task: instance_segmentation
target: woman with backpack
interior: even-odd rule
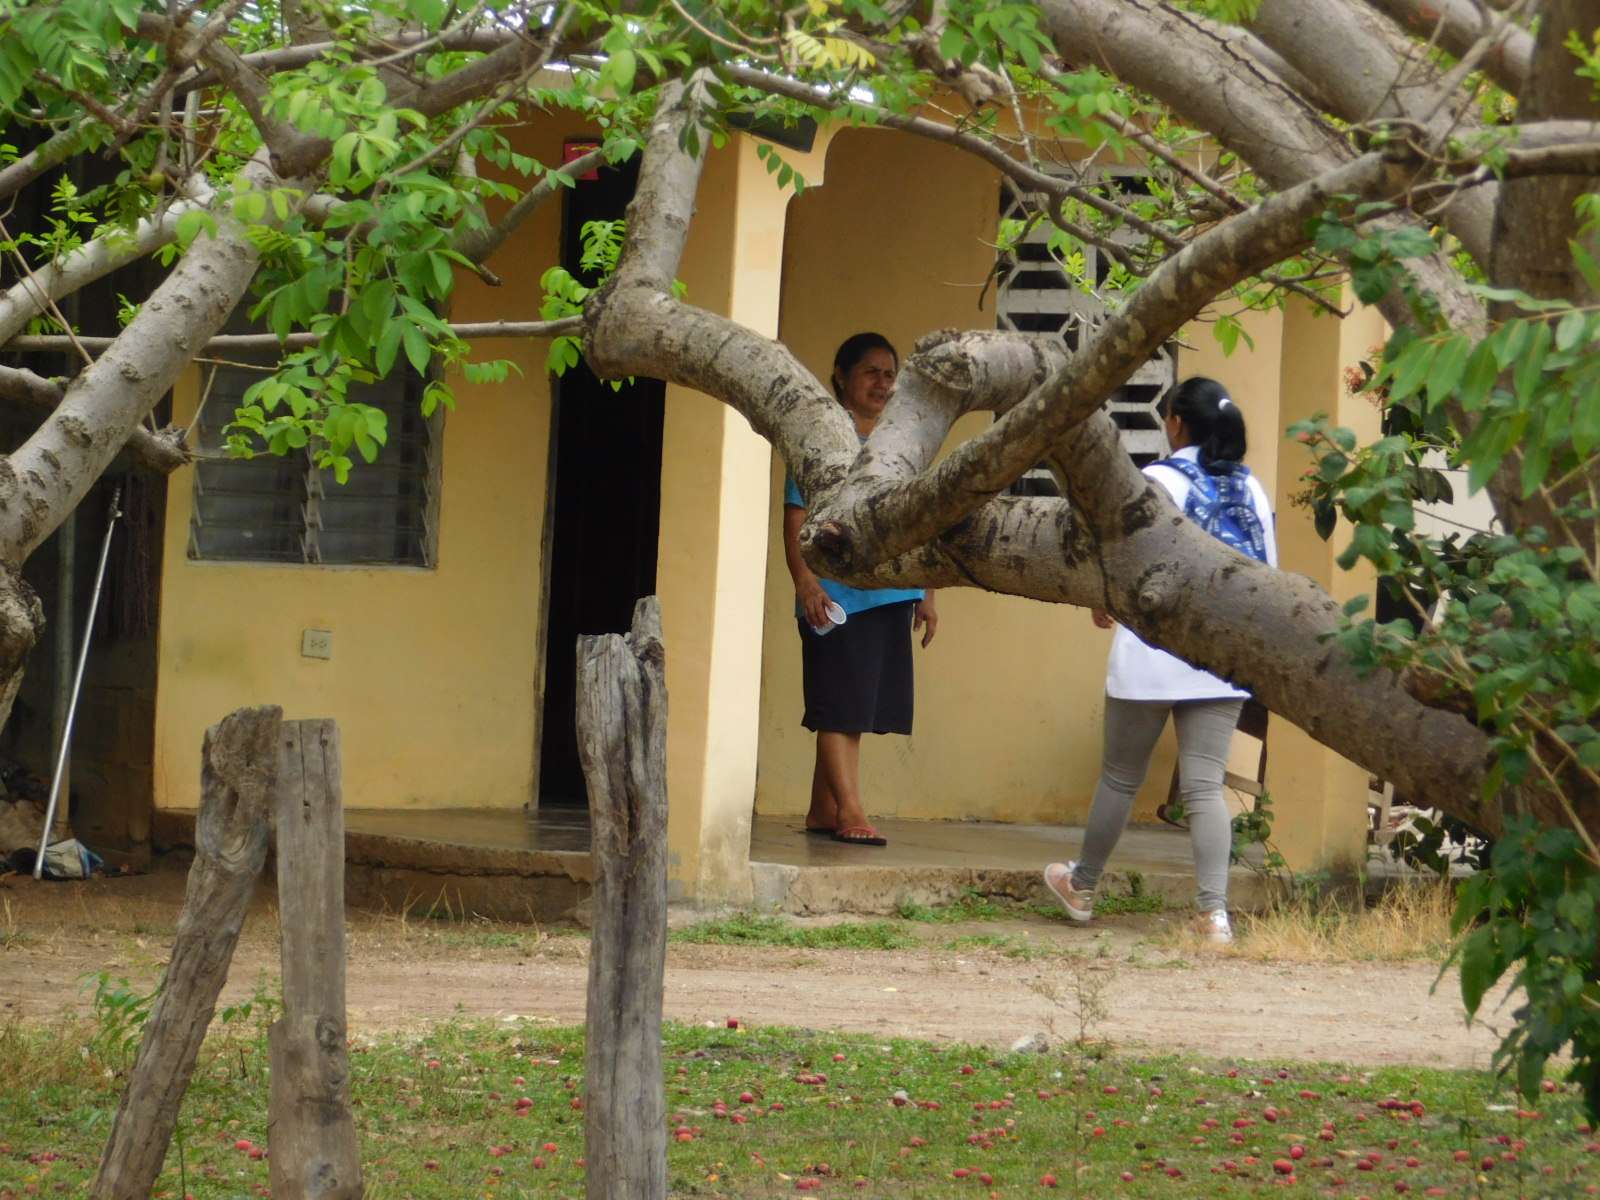
[[[1046,866],[1044,881],[1075,922],[1092,919],[1095,886],[1127,823],[1158,737],[1171,713],[1177,732],[1181,799],[1188,818],[1197,877],[1198,932],[1213,943],[1233,940],[1226,902],[1232,827],[1222,791],[1230,744],[1247,693],[1143,641],[1125,627],[1116,628],[1107,674],[1102,774],[1092,801],[1080,859]],[[1277,557],[1270,503],[1263,488],[1241,461],[1247,450],[1243,415],[1219,382],[1193,376],[1171,388],[1158,404],[1173,456],[1143,468],[1148,478],[1165,488],[1184,515],[1242,553],[1276,567]],[[1098,608],[1092,614],[1097,627],[1110,628],[1114,622]]]

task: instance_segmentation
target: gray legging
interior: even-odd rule
[[[1134,798],[1145,777],[1154,747],[1170,711],[1174,716],[1179,750],[1180,794],[1190,827],[1197,882],[1197,908],[1202,912],[1225,909],[1232,823],[1223,798],[1223,785],[1231,740],[1244,702],[1236,699],[1181,701],[1131,701],[1106,696],[1102,774],[1093,799],[1080,858],[1071,885],[1087,891],[1095,886],[1129,819]]]

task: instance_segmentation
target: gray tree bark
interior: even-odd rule
[[[333,720],[302,720],[283,724],[276,808],[277,860],[284,1012],[269,1030],[271,1085],[269,1108],[270,1181],[273,1195],[284,1200],[357,1200],[362,1194],[359,1142],[350,1107],[346,1025],[344,911],[344,838],[338,730]]]
[[[663,1200],[666,1195],[666,1132],[660,1037],[665,956],[667,887],[666,698],[659,604],[654,596],[636,603],[630,634],[579,638],[577,717],[580,756],[589,792],[594,857],[593,928],[588,981],[585,1079],[586,1191],[589,1200]]]
[[[173,952],[116,1116],[91,1194],[96,1200],[146,1200],[161,1169],[195,1061],[211,1020],[267,850],[269,838],[269,804],[278,769],[279,707],[238,709],[206,732],[202,754],[202,796],[196,823],[196,856],[190,872]]]

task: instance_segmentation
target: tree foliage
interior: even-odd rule
[[[1599,44],[1578,0],[1503,6],[1472,0],[796,0],[517,0],[511,3],[0,0],[0,204],[44,190],[26,226],[0,215],[0,353],[64,351],[79,365],[51,380],[13,356],[0,370],[0,395],[57,405],[0,473],[0,601],[22,560],[77,503],[123,442],[146,444],[138,422],[243,302],[279,356],[234,414],[229,445],[237,454],[308,452],[342,479],[386,440],[386,421],[351,390],[405,366],[425,376],[424,409],[453,404],[453,380],[505,380],[509,363],[474,358],[473,330],[449,319],[455,282],[469,272],[496,283],[492,255],[518,223],[594,163],[645,157],[630,222],[587,230],[589,258],[606,282],[546,269],[541,311],[493,332],[548,337],[555,371],[585,355],[604,377],[649,372],[733,404],[779,447],[814,501],[802,541],[819,570],[859,582],[959,583],[1109,609],[1149,639],[1250,685],[1278,714],[1496,839],[1492,869],[1462,891],[1460,973],[1469,1010],[1509,971],[1528,999],[1503,1053],[1526,1089],[1562,1045],[1600,1108],[1600,837],[1599,318]],[[806,118],[893,129],[959,146],[1002,172],[1029,206],[999,230],[1002,250],[1043,226],[1052,260],[1104,313],[1071,353],[1015,337],[945,335],[911,356],[895,403],[916,416],[859,448],[825,389],[780,346],[691,306],[672,283],[703,155],[741,129],[784,127]],[[1322,419],[1297,430],[1313,456],[1305,495],[1323,535],[1345,539],[1344,563],[1370,562],[1410,617],[1381,623],[1286,575],[1269,579],[1153,518],[1160,502],[1117,449],[1103,400],[1169,336],[1206,327],[1230,353],[1245,341],[1243,312],[1292,303],[1339,316],[1350,303],[1379,306],[1395,332],[1365,385],[1385,414],[1385,435],[1370,446]],[[120,330],[73,329],[63,300],[141,259],[156,263],[158,284],[124,300]],[[600,144],[581,164],[540,163],[518,151],[517,126],[558,110],[583,115]],[[1492,500],[1494,528],[1434,534],[1417,512],[1443,496],[1446,464]],[[8,697],[37,627],[21,607],[0,605],[0,691]],[[961,412],[988,409],[997,422],[935,468],[929,449]],[[1066,500],[1009,498],[1004,488],[1043,457],[1066,479]],[[780,148],[759,147],[776,187],[805,185]],[[730,347],[737,369],[706,355]]]

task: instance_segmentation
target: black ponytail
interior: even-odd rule
[[[1158,412],[1164,417],[1170,413],[1178,417],[1186,427],[1191,443],[1197,447],[1200,466],[1211,474],[1228,474],[1247,454],[1246,430],[1242,412],[1221,384],[1207,377],[1193,376],[1179,383],[1169,390],[1158,404]]]

